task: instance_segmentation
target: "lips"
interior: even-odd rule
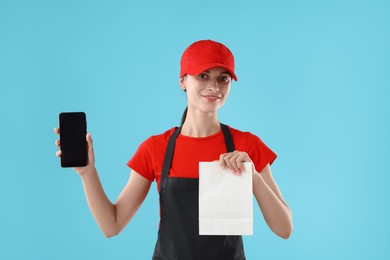
[[[210,95],[200,95],[203,97],[211,99],[220,99],[221,97],[220,96]]]
[[[210,102],[214,102],[220,99],[221,98],[220,96],[210,95],[200,95],[209,101]]]

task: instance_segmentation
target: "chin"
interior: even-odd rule
[[[218,112],[221,107],[222,106],[215,106],[212,108],[208,107],[200,110],[202,111],[202,112],[210,114],[214,114]]]

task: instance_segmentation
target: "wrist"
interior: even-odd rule
[[[88,166],[90,167],[85,167],[81,170],[78,171],[78,173],[82,179],[84,179],[88,178],[93,175],[97,173],[96,168],[93,166]]]

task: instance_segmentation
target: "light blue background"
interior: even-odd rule
[[[238,82],[234,82],[228,102],[220,113],[220,120],[236,128],[253,132],[279,155],[272,167],[274,176],[283,194],[293,211],[295,229],[289,240],[283,240],[272,233],[265,223],[259,209],[255,207],[254,236],[244,237],[247,259],[390,259],[388,244],[390,209],[389,197],[390,97],[390,2],[384,1],[119,1],[1,1],[0,5],[0,109],[1,116],[0,175],[1,218],[0,227],[0,259],[150,259],[154,248],[158,225],[158,195],[154,184],[146,200],[135,217],[120,235],[110,239],[105,238],[89,212],[79,176],[73,170],[60,168],[55,152],[53,127],[57,126],[58,114],[63,111],[83,111],[87,113],[88,127],[93,136],[99,174],[105,190],[111,201],[115,201],[128,179],[129,171],[126,164],[144,139],[178,124],[187,99],[178,84],[179,62],[182,52],[193,41],[210,38],[224,43],[235,53]]]

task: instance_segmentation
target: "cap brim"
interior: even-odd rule
[[[237,81],[237,78],[234,72],[229,68],[225,65],[221,63],[209,63],[207,64],[203,64],[193,68],[189,69],[187,72],[189,75],[194,76],[198,75],[203,72],[207,70],[212,68],[219,67],[226,69],[231,75],[234,80]]]

